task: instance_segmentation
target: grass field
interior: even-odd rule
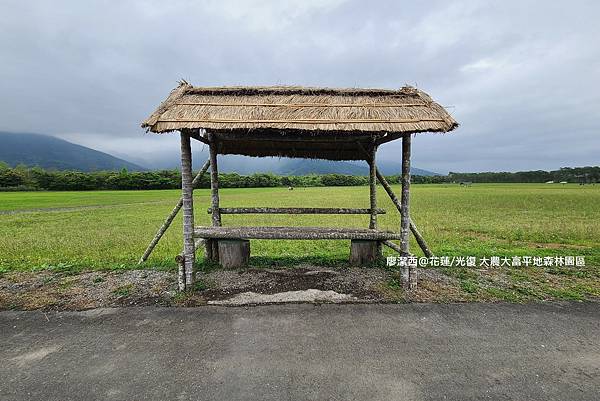
[[[600,266],[600,186],[528,184],[509,185],[477,184],[467,188],[451,185],[414,185],[412,195],[412,217],[436,255],[461,256],[520,255],[541,256],[572,255],[585,256],[587,264]],[[125,191],[0,193],[0,270],[25,270],[61,266],[76,268],[107,269],[134,267],[145,247],[179,197],[179,191]],[[222,207],[241,206],[368,207],[368,187],[331,187],[327,188],[297,188],[294,192],[283,188],[233,189],[221,190]],[[325,263],[345,260],[350,249],[346,241],[253,241],[253,263],[291,263],[301,260],[317,260]],[[368,227],[368,216],[349,216],[225,215],[224,225],[295,225]],[[174,268],[174,257],[181,249],[181,222],[178,218],[148,261],[147,266]],[[389,213],[380,217],[380,227],[397,231],[400,217],[382,189],[378,201]],[[209,190],[196,190],[195,195],[197,225],[210,225],[206,209],[209,203]],[[410,246],[416,253],[419,249],[414,243]]]
[[[476,294],[482,291],[496,299],[519,299],[537,296],[530,291],[558,291],[556,297],[571,299],[600,295],[600,186],[528,184],[476,184],[467,188],[454,185],[413,185],[411,208],[413,219],[437,256],[585,256],[586,268],[542,269],[513,269],[504,275],[521,290],[503,293],[495,286],[486,287],[486,278],[465,268],[445,269],[445,273],[460,280],[461,291]],[[167,191],[125,191],[0,193],[0,272],[42,270],[66,271],[123,269],[136,268],[140,255],[180,196],[179,190]],[[368,187],[331,187],[327,188],[298,188],[290,192],[286,188],[221,189],[222,207],[247,206],[368,207]],[[350,253],[347,241],[253,241],[251,264],[259,266],[292,265],[304,262],[342,266]],[[289,215],[225,215],[224,225],[287,225],[368,227],[368,216]],[[170,270],[175,268],[174,256],[181,250],[181,220],[179,215],[144,267]],[[379,190],[379,204],[389,212],[379,217],[382,229],[398,230],[399,216],[384,191]],[[210,219],[206,212],[209,202],[209,190],[196,190],[195,195],[197,225],[210,225]],[[564,279],[559,290],[547,288],[552,279],[545,273],[558,274]],[[420,256],[418,246],[413,242],[410,248]],[[532,279],[537,283],[532,289]],[[563,285],[568,278],[569,286]]]

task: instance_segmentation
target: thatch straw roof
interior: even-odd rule
[[[433,101],[426,93],[411,87],[404,87],[398,90],[317,88],[288,86],[268,87],[198,87],[182,82],[141,126],[157,133],[188,129],[192,130],[205,129],[214,133],[218,139],[218,151],[223,154],[241,154],[253,156],[278,156],[320,158],[338,160],[354,160],[363,159],[355,142],[361,142],[368,147],[375,137],[385,142],[403,135],[422,132],[448,132],[459,126],[443,107]]]

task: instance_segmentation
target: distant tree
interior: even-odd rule
[[[101,171],[86,173],[74,171],[55,171],[21,165],[13,168],[0,161],[0,189],[9,190],[56,190],[141,189],[175,189],[181,186],[181,173],[177,170],[171,170],[136,172],[129,172],[126,168],[119,171]],[[492,172],[464,173],[451,172],[446,176],[426,176],[412,175],[413,184],[430,184],[452,182],[485,182],[512,183],[523,182],[528,183],[554,181],[576,182],[583,184],[600,182],[600,166],[587,166],[585,167],[566,167],[553,171]],[[290,176],[280,176],[268,173],[259,173],[245,176],[234,173],[225,173],[219,175],[221,188],[273,187],[279,186],[290,187],[351,186],[368,185],[368,177],[337,174]],[[198,182],[198,188],[210,188],[210,174],[204,174]],[[399,184],[399,175],[386,176],[387,181],[392,184]]]

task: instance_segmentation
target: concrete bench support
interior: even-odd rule
[[[222,239],[218,240],[212,240],[219,243],[218,244],[219,263],[225,268],[233,268],[244,267],[248,265],[250,253],[250,244],[249,240],[235,239]]]
[[[381,247],[379,241],[369,240],[351,240],[350,265],[369,265],[374,263],[378,259],[382,256]]]

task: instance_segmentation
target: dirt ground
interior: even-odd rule
[[[312,289],[350,295],[353,303],[374,303],[422,301],[461,301],[466,299],[457,288],[456,280],[433,270],[423,270],[419,272],[419,287],[409,294],[403,291],[398,272],[376,268],[325,268],[306,265],[294,268],[280,269],[252,268],[237,270],[216,270],[200,273],[194,290],[187,293],[178,292],[176,273],[152,270],[96,271],[75,274],[46,271],[30,272],[9,272],[0,277],[0,309],[80,310],[103,307],[153,305],[170,306],[174,305],[185,306],[203,305],[213,301],[225,300],[243,293],[271,294]]]

